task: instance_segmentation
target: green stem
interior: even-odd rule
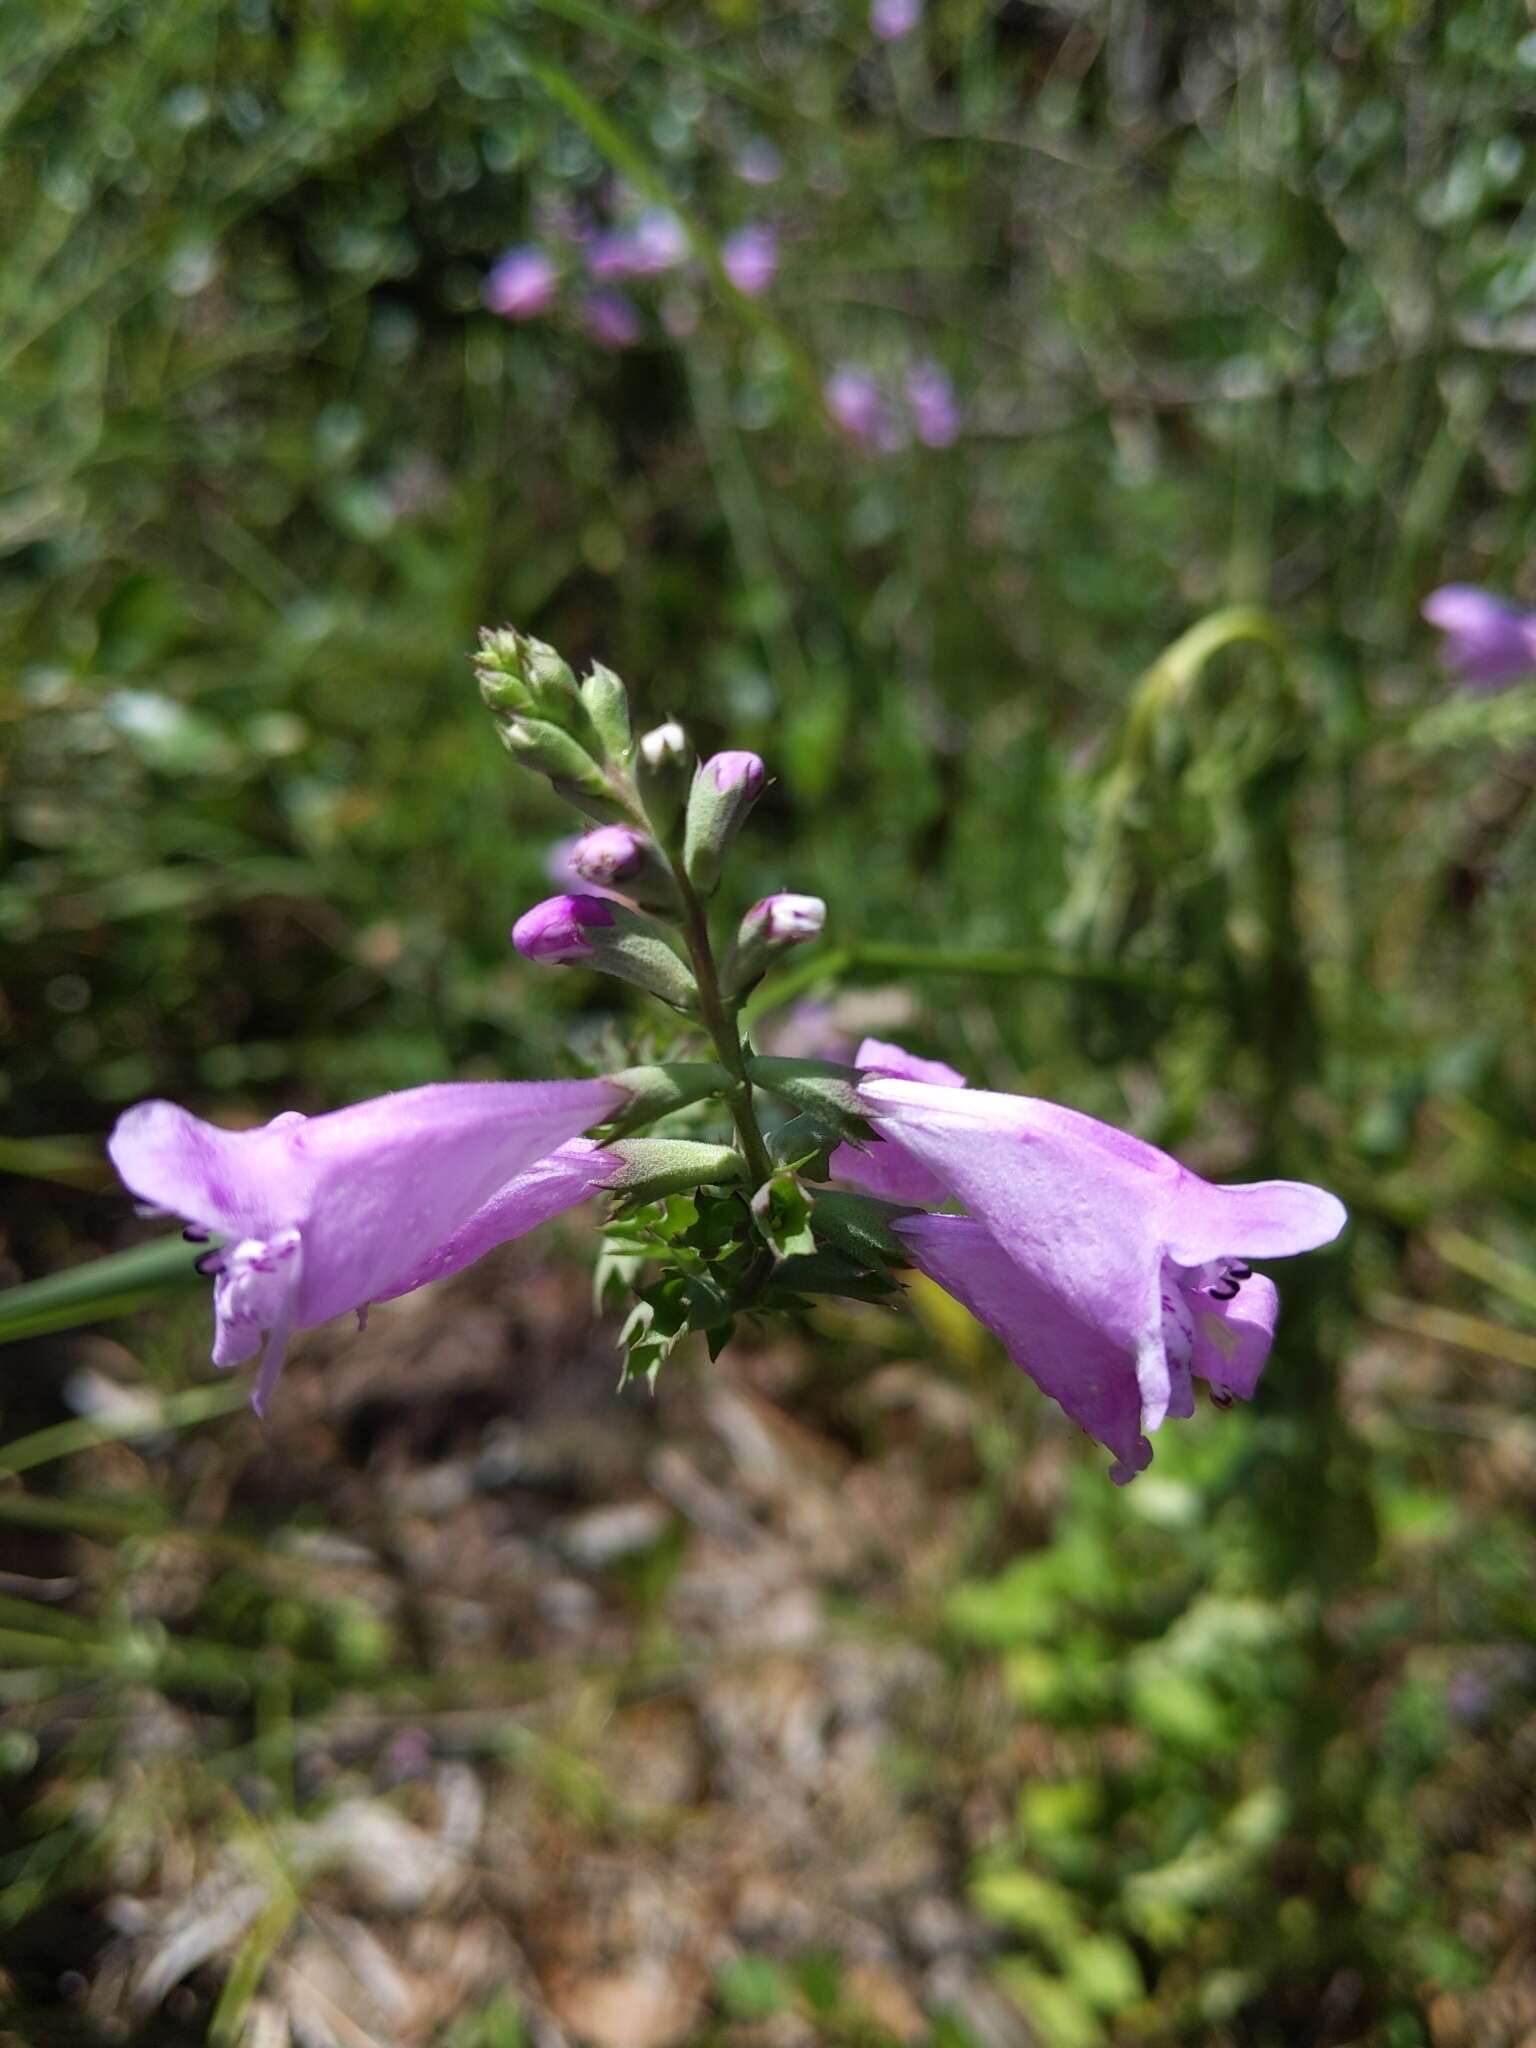
[[[746,1073],[737,1018],[738,1006],[723,997],[710,937],[706,912],[680,861],[668,855],[683,904],[683,934],[698,987],[701,1011],[719,1060],[732,1080],[726,1096],[754,1192],[771,1178],[774,1170],[755,1112],[752,1087]]]

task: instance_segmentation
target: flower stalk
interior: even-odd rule
[[[617,1282],[627,1300],[624,1377],[651,1383],[677,1343],[696,1331],[716,1354],[742,1314],[804,1309],[820,1293],[892,1305],[901,1266],[918,1268],[990,1329],[1041,1390],[1110,1451],[1121,1482],[1143,1469],[1163,1421],[1191,1416],[1199,1382],[1219,1407],[1253,1395],[1276,1329],[1278,1289],[1249,1262],[1294,1256],[1330,1242],[1346,1219],[1334,1196],[1300,1181],[1214,1187],[1155,1148],[1059,1104],[972,1088],[955,1068],[867,1038],[852,1063],[758,1055],[743,1037],[743,1003],[786,952],[822,935],[826,904],[783,888],[726,911],[717,938],[708,906],[727,879],[728,857],[768,777],[757,754],[729,749],[698,765],[690,736],[672,719],[635,737],[623,681],[601,666],[580,683],[555,649],[506,627],[483,639],[479,683],[509,751],[597,824],[564,852],[572,889],[526,908],[511,930],[517,952],[542,969],[582,967],[617,978],[665,1006],[678,1055],[583,1081],[437,1083],[309,1119],[288,1110],[257,1131],[227,1131],[169,1103],[142,1103],[121,1117],[108,1147],[125,1184],[144,1201],[185,1221],[198,1272],[213,1282],[216,1366],[260,1360],[253,1401],[268,1402],[294,1332],[449,1277],[490,1250],[595,1197],[608,1204],[598,1298]],[[1118,773],[1131,773],[1159,699],[1188,690],[1207,656],[1229,638],[1270,638],[1262,615],[1232,610],[1181,642],[1146,684]]]

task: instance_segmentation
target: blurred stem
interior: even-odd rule
[[[748,590],[755,586],[771,595],[771,615],[760,628],[767,655],[780,681],[780,704],[784,698],[783,682],[791,684],[789,695],[796,708],[810,702],[810,681],[806,657],[795,628],[792,600],[777,566],[762,497],[729,408],[717,353],[700,342],[682,352],[696,419],[724,517]]]

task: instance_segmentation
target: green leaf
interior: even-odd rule
[[[814,1211],[814,1221],[818,1239],[872,1270],[881,1273],[910,1264],[910,1254],[891,1229],[892,1223],[908,1211],[874,1197],[840,1190],[828,1190],[817,1195]]]
[[[0,1292],[0,1344],[104,1320],[132,1312],[175,1290],[206,1283],[195,1269],[195,1259],[218,1242],[194,1249],[177,1236],[84,1263],[48,1277]]]

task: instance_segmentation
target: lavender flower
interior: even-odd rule
[[[870,11],[870,28],[877,38],[886,42],[900,40],[913,33],[920,25],[923,13],[922,0],[872,0]]]
[[[752,224],[735,231],[722,242],[720,253],[722,265],[731,283],[741,292],[750,297],[760,296],[768,290],[776,275],[779,261],[777,236],[772,227],[762,224]]]
[[[1447,585],[1432,592],[1421,607],[1423,617],[1445,635],[1440,654],[1443,665],[1462,682],[1481,689],[1498,690],[1536,671],[1536,612],[1524,610],[1506,600],[1470,585]]]
[[[645,862],[648,844],[644,836],[633,828],[621,825],[596,827],[579,837],[570,850],[569,865],[581,882],[609,886],[637,875]]]
[[[907,373],[906,393],[917,439],[929,448],[940,449],[949,447],[958,439],[961,431],[961,418],[952,383],[945,371],[936,362],[928,361],[914,365]]]
[[[108,1153],[128,1188],[141,1199],[184,1218],[201,1239],[218,1232],[227,1245],[198,1262],[215,1280],[215,1365],[229,1368],[263,1352],[252,1403],[262,1413],[278,1378],[291,1333],[410,1290],[432,1275],[432,1260],[500,1189],[625,1101],[623,1089],[600,1079],[588,1082],[434,1084],[392,1094],[311,1119],[288,1111],[257,1130],[225,1131],[164,1100],[142,1103],[121,1115],[108,1141]],[[538,1220],[533,1208],[512,1206],[512,1212]]]
[[[834,424],[854,443],[878,452],[893,453],[903,445],[905,435],[876,378],[869,372],[849,363],[837,366],[823,385],[823,398]]]
[[[1220,1398],[1250,1398],[1270,1348],[1279,1306],[1273,1283],[1252,1273],[1248,1258],[1290,1256],[1331,1241],[1347,1220],[1339,1200],[1319,1187],[1284,1181],[1220,1187],[1206,1182],[1161,1151],[1084,1115],[1040,1100],[894,1078],[875,1078],[860,1084],[860,1100],[878,1129],[967,1205],[968,1216],[913,1216],[895,1226],[921,1268],[986,1324],[1042,1389],[1117,1456],[1110,1476],[1127,1481],[1152,1458],[1144,1433],[1193,1412],[1193,1376],[1205,1377]]]
[[[517,321],[533,319],[547,312],[555,302],[558,290],[558,273],[555,263],[545,251],[533,244],[511,249],[500,258],[488,274],[483,287],[484,302],[491,311],[506,319]]]

